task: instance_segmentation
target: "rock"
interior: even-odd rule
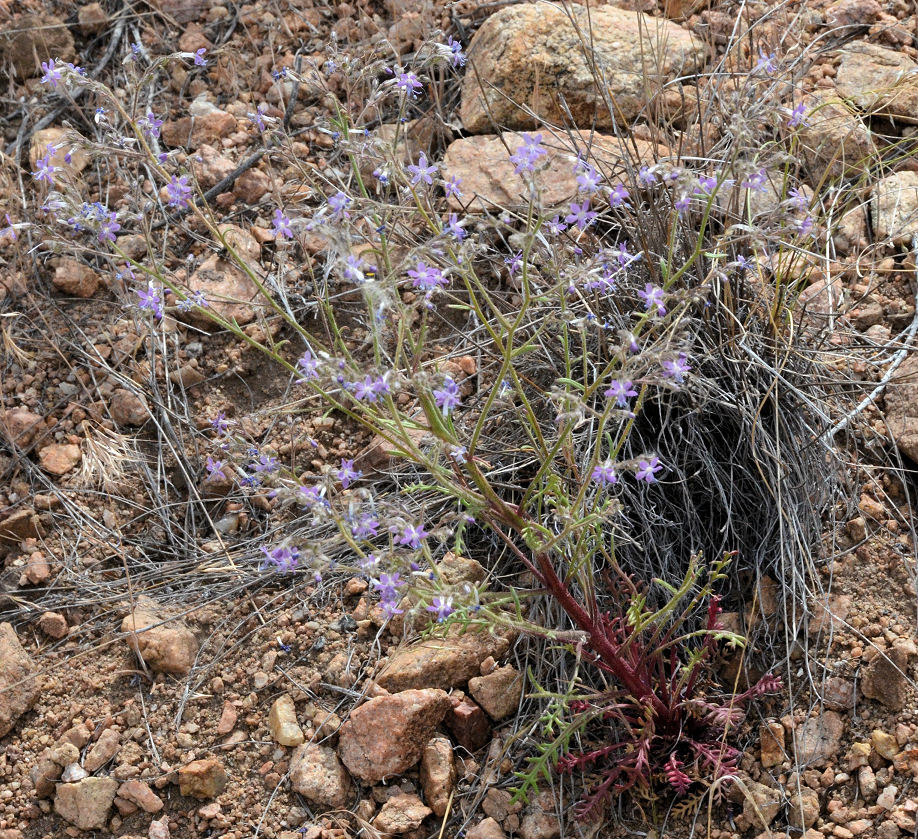
[[[479,705],[457,690],[450,697],[452,707],[446,717],[446,724],[459,744],[469,751],[473,753],[484,746],[490,738],[491,728],[486,715]]]
[[[868,664],[864,671],[861,681],[861,693],[868,698],[878,700],[889,709],[893,711],[900,711],[905,705],[908,694],[909,681],[907,673],[908,665],[908,656],[904,650],[895,646],[885,652],[878,653]],[[890,736],[894,745],[896,741]]]
[[[55,271],[52,282],[57,290],[74,297],[85,298],[91,297],[99,287],[100,279],[98,274],[88,266],[76,259],[68,257],[62,257]]]
[[[46,750],[39,758],[37,763],[29,769],[29,777],[35,789],[35,796],[39,799],[48,799],[54,794],[56,787],[56,781],[61,777],[62,767],[50,757],[50,750]],[[0,667],[0,680],[4,671]],[[0,690],[0,696],[2,696],[2,690]]]
[[[118,796],[132,802],[145,812],[152,813],[160,811],[164,805],[162,800],[152,790],[146,782],[136,779],[131,779],[121,784],[117,792]]]
[[[450,708],[450,699],[444,691],[433,689],[405,691],[372,699],[354,710],[339,731],[338,755],[351,773],[367,783],[377,783],[385,778],[401,774],[420,760],[425,746]]]
[[[274,701],[269,712],[269,728],[273,739],[282,746],[300,746],[306,738],[296,719],[296,709],[292,698],[288,694],[284,694]]]
[[[228,778],[222,763],[214,758],[208,758],[193,761],[178,770],[178,781],[182,795],[194,797],[200,799],[214,798],[222,793],[226,786]]]
[[[452,628],[446,637],[429,639],[397,652],[376,680],[380,686],[393,693],[410,689],[437,688],[448,690],[464,684],[471,678],[480,674],[480,663],[490,656],[497,659],[506,654],[511,642],[505,637],[484,632],[470,630],[461,635],[458,628]]]
[[[788,824],[799,830],[806,830],[814,825],[819,816],[820,810],[819,794],[814,790],[805,787],[790,795],[788,811]]]
[[[110,399],[109,408],[113,421],[119,426],[141,426],[149,419],[150,413],[145,398],[134,392],[122,388],[114,391]]]
[[[46,13],[39,15],[24,15],[14,20],[13,26],[5,25],[0,33],[0,63],[4,66],[12,65],[14,75],[21,79],[41,75],[40,64],[52,58],[64,63],[76,58],[74,40],[64,21],[52,15]]]
[[[811,767],[823,765],[834,757],[840,747],[845,728],[844,719],[835,711],[826,711],[817,716],[811,716],[794,731],[795,754],[798,764]]]
[[[423,751],[420,768],[420,780],[426,802],[437,817],[442,818],[446,812],[447,806],[454,786],[455,774],[452,745],[446,737],[434,737],[428,742]]]
[[[231,732],[235,726],[238,717],[238,713],[234,705],[229,701],[225,701],[216,730],[217,735],[225,735]]]
[[[157,820],[152,821],[149,828],[148,839],[170,839],[170,831],[168,826],[170,817],[166,815]]]
[[[521,839],[555,839],[560,836],[561,826],[555,808],[555,801],[551,793],[546,791],[540,793],[523,815],[520,825],[519,832]]]
[[[812,185],[818,185],[827,173],[830,178],[859,174],[866,171],[876,151],[869,129],[851,110],[836,93],[829,91],[817,91],[804,100],[806,123],[795,129]]]
[[[24,408],[19,407],[0,412],[0,431],[8,442],[21,448],[25,448],[29,446],[39,432],[45,428],[43,418],[39,415],[31,412]]]
[[[865,41],[857,40],[838,50],[841,60],[836,72],[836,87],[840,95],[850,100],[865,112],[890,116],[901,122],[918,123],[918,63],[901,51],[890,49]]]
[[[235,170],[236,164],[226,156],[218,152],[214,147],[205,144],[200,146],[192,159],[192,169],[202,189],[207,191],[221,181]]]
[[[737,820],[737,825],[744,829],[754,826],[758,829],[763,828],[767,829],[782,808],[783,797],[781,792],[756,781],[746,780],[746,789],[748,796],[743,794],[742,798],[743,810],[741,815]]]
[[[848,712],[854,707],[855,695],[855,684],[850,680],[839,677],[829,677],[825,683],[823,697],[826,707],[832,710],[843,712]]]
[[[391,835],[407,833],[419,827],[425,818],[432,813],[431,809],[424,804],[418,796],[411,794],[394,795],[386,801],[373,823],[374,827],[382,833]]]
[[[516,173],[515,166],[510,157],[524,142],[522,133],[505,132],[500,135],[473,136],[454,140],[446,150],[443,162],[444,178],[456,177],[461,179],[461,199],[454,196],[447,198],[450,208],[457,211],[464,209],[474,212],[494,211],[498,208],[524,207],[529,201],[529,186],[522,176]],[[557,139],[543,131],[543,143],[546,153],[540,160],[536,179],[541,188],[540,199],[545,208],[564,205],[576,195],[578,188],[574,163],[578,152],[586,156],[588,149],[590,162],[597,164],[613,185],[624,173],[627,165],[635,168],[644,163],[653,164],[657,146],[639,139],[626,144],[614,137],[582,131],[574,134],[579,140],[575,145],[566,134]]]
[[[16,720],[32,706],[38,694],[39,688],[37,677],[37,669],[28,654],[20,643],[17,635],[11,624],[5,622],[0,624],[0,738],[11,731]]]
[[[63,175],[73,177],[80,174],[91,162],[91,157],[85,149],[75,144],[73,132],[58,126],[54,126],[37,131],[32,137],[29,148],[29,159],[32,170],[36,169],[38,160],[44,157],[51,151],[50,164],[60,168]]]
[[[466,73],[462,88],[460,112],[464,128],[471,133],[491,132],[493,123],[513,129],[529,129],[544,121],[602,130],[634,120],[662,84],[701,65],[705,48],[686,30],[666,20],[608,6],[590,8],[588,16],[586,7],[576,5],[566,8],[540,3],[526,3],[503,8],[488,18],[473,37],[467,53],[475,71]],[[598,91],[591,68],[593,62],[604,83],[602,92]],[[571,13],[590,48],[586,47],[567,14]],[[611,98],[615,112],[614,120],[606,104]],[[533,110],[535,117],[529,116],[524,108]],[[584,55],[591,50],[592,62]]]
[[[30,554],[19,580],[20,587],[29,584],[37,585],[46,582],[49,578],[51,573],[51,569],[47,559],[40,551],[35,551]]]
[[[96,742],[89,751],[84,761],[84,768],[89,772],[94,772],[112,760],[120,752],[120,733],[112,728],[106,728],[100,735]]]
[[[153,600],[145,596],[140,596],[134,611],[122,621],[121,631],[129,634],[128,641],[131,647],[146,664],[154,670],[161,672],[182,675],[189,673],[194,663],[198,648],[197,640],[191,630],[181,621],[167,621],[161,609]]]
[[[508,665],[498,669],[487,675],[469,679],[469,691],[478,704],[496,721],[506,718],[517,711],[522,696],[523,686],[522,674],[512,666]]]
[[[851,254],[864,249],[868,246],[867,231],[867,215],[864,207],[858,204],[842,214],[831,231],[832,239],[836,252],[841,255]]]
[[[188,279],[188,288],[193,293],[202,292],[211,310],[227,320],[236,320],[241,326],[255,319],[255,306],[260,297],[259,289],[246,273],[232,261],[222,258],[219,253],[212,253]],[[257,273],[261,247],[251,234],[233,225],[221,225],[221,231],[229,243],[249,267]],[[203,327],[215,326],[208,316],[193,309],[185,315],[196,324]]]
[[[108,24],[109,20],[108,16],[99,2],[92,2],[80,7],[77,12],[79,29],[83,35],[93,35],[98,34],[104,30]]]
[[[12,515],[0,521],[0,542],[4,542],[18,544],[30,538],[37,538],[41,533],[40,517],[31,507],[15,511]]]
[[[858,787],[864,800],[868,802],[872,802],[876,800],[878,793],[878,786],[875,774],[872,768],[868,765],[862,765],[858,771]]]
[[[884,820],[876,827],[876,839],[899,839],[900,833],[898,825],[893,820]]]
[[[290,778],[291,788],[308,800],[316,807],[338,809],[347,807],[352,793],[351,781],[344,767],[333,749],[313,743],[297,746],[291,758],[290,767]]]
[[[918,232],[918,172],[908,171],[901,171],[878,181],[873,187],[870,207],[876,234],[879,239],[889,239],[896,245],[909,245],[912,239]]]
[[[271,180],[265,173],[257,169],[249,169],[237,178],[233,187],[233,194],[241,201],[251,204],[257,203],[271,188]]]
[[[881,5],[875,0],[835,0],[825,11],[825,17],[827,25],[832,28],[852,26],[859,27],[872,24],[883,11]]]
[[[119,785],[117,781],[111,778],[99,777],[88,777],[76,783],[58,785],[54,802],[54,809],[61,817],[82,830],[99,830],[106,827],[109,812]]]
[[[807,629],[808,633],[811,637],[824,636],[842,630],[851,610],[852,600],[850,596],[842,594],[829,594],[824,601],[820,597],[813,599],[810,605],[811,617]]]
[[[61,776],[61,781],[65,783],[74,783],[88,777],[89,773],[77,762],[73,762],[64,766]]]
[[[437,565],[437,572],[444,584],[451,586],[458,586],[466,583],[477,585],[483,582],[487,577],[487,570],[476,560],[458,555],[451,551],[447,551]]]
[[[918,462],[918,357],[907,357],[895,373],[895,387],[888,388],[885,394],[886,409],[885,416],[886,423],[897,446],[903,453],[914,461]]]
[[[474,827],[469,830],[466,835],[468,839],[506,839],[506,835],[501,828],[499,823],[489,816]]]
[[[761,762],[763,767],[770,768],[782,764],[786,758],[785,749],[785,729],[779,722],[761,724],[759,728],[761,751]]]
[[[871,745],[873,749],[878,755],[886,760],[891,761],[895,758],[899,751],[899,746],[894,736],[880,729],[874,729],[871,733]]]
[[[42,468],[51,475],[62,476],[73,470],[81,461],[82,457],[80,446],[73,444],[49,444],[41,449],[39,453],[39,461]]]
[[[150,0],[150,5],[168,19],[179,24],[184,24],[197,19],[206,13],[211,4],[209,0]]]
[[[898,793],[898,789],[895,785],[890,785],[885,787],[881,793],[877,797],[876,802],[877,806],[890,811],[895,805]]]
[[[193,116],[186,116],[163,124],[161,131],[163,141],[167,146],[174,147],[198,148],[205,145],[217,145],[219,141],[233,133],[237,127],[236,119],[230,113],[214,108]]]

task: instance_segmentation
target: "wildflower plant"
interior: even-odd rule
[[[583,776],[585,816],[621,792],[686,794],[734,771],[738,753],[726,743],[744,702],[778,687],[771,676],[739,695],[714,688],[706,669],[718,645],[743,643],[719,624],[720,593],[736,594],[738,573],[752,568],[786,576],[770,537],[787,519],[776,485],[798,502],[814,473],[831,493],[826,452],[800,445],[820,419],[820,394],[807,389],[806,362],[788,361],[791,333],[785,286],[765,302],[755,293],[756,267],[783,247],[798,252],[805,237],[819,234],[789,166],[783,170],[773,226],[750,235],[750,193],[762,188],[764,160],[747,161],[730,145],[713,161],[631,160],[614,168],[586,142],[551,128],[509,137],[508,161],[524,201],[478,219],[457,214],[446,199],[463,201],[463,185],[437,161],[434,146],[406,155],[406,126],[428,88],[459,72],[467,62],[461,43],[444,38],[419,50],[411,68],[337,55],[329,59],[344,77],[341,96],[328,87],[329,66],[302,67],[282,73],[330,101],[331,166],[311,169],[294,154],[284,123],[256,110],[248,115],[271,161],[293,167],[309,188],[309,200],[272,197],[256,209],[275,256],[270,267],[245,257],[203,195],[189,166],[159,149],[162,122],[148,109],[57,63],[44,69],[48,85],[83,85],[106,114],[93,136],[73,140],[91,152],[118,158],[153,182],[152,198],[139,190],[117,209],[85,203],[68,173],[58,173],[50,148],[31,174],[46,206],[43,225],[65,247],[83,246],[129,286],[124,301],[155,339],[170,318],[207,322],[270,358],[286,378],[299,415],[333,413],[395,453],[384,477],[357,456],[316,462],[314,441],[300,441],[308,459],[286,457],[251,438],[242,424],[213,416],[199,467],[202,480],[229,482],[243,499],[267,499],[290,516],[282,531],[270,529],[251,564],[265,574],[317,578],[341,568],[365,577],[384,618],[414,619],[421,625],[501,628],[539,634],[577,660],[578,676],[564,692],[540,687],[549,738],[520,772],[521,796],[554,771]],[[151,215],[168,225],[180,221],[233,264],[257,292],[256,329],[238,323],[187,281],[188,272],[162,257]],[[450,584],[440,569],[446,551],[479,556],[512,576],[514,585]],[[569,151],[577,191],[560,207],[542,203],[549,147]],[[134,91],[148,90],[173,60],[207,66],[201,50],[145,62],[132,54],[127,65]],[[824,498],[797,508],[799,532],[813,534]],[[779,70],[776,57],[763,51],[752,75],[766,80]],[[132,256],[121,244],[129,231],[144,231],[146,253]],[[379,112],[397,128],[388,140],[364,127]],[[564,627],[539,619],[546,599],[564,611]],[[321,259],[307,257],[306,236],[324,241]]]

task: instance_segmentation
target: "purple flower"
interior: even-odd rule
[[[429,266],[423,261],[419,261],[415,269],[409,269],[407,273],[412,279],[414,287],[424,291],[431,291],[436,288],[448,285],[448,280],[444,275],[443,271],[434,266]]]
[[[177,306],[180,311],[187,312],[192,311],[195,307],[206,308],[209,304],[203,292],[199,289],[191,292],[186,298],[179,301]]]
[[[457,214],[453,213],[449,217],[446,227],[453,236],[460,242],[468,235],[462,226],[464,219],[461,223],[457,218]]]
[[[41,69],[45,72],[40,81],[43,84],[49,84],[52,88],[56,88],[58,83],[62,77],[54,59],[50,59],[49,61],[41,63]]]
[[[379,377],[373,378],[367,375],[362,382],[357,382],[353,384],[354,396],[359,401],[364,401],[372,403],[377,402],[381,394],[389,393],[389,388],[383,377]]]
[[[791,115],[787,123],[789,128],[796,128],[801,126],[805,127],[809,125],[806,115],[807,108],[802,102],[792,109]]]
[[[705,176],[703,175],[698,177],[698,182],[695,188],[695,194],[709,195],[714,191],[717,186],[717,178],[714,176]]]
[[[616,208],[625,204],[630,196],[629,192],[623,184],[617,184],[612,190],[609,196],[609,203],[612,208]]]
[[[546,228],[549,235],[553,236],[557,236],[564,232],[567,228],[567,225],[560,219],[560,215],[556,215],[555,217],[546,223]]]
[[[368,266],[361,257],[354,255],[350,255],[347,259],[342,274],[345,279],[354,282],[363,282],[365,279],[364,271]]]
[[[395,600],[398,596],[398,590],[402,584],[399,572],[381,573],[378,579],[373,581],[374,588],[380,593],[381,600]]]
[[[462,194],[459,188],[462,179],[452,174],[447,180],[443,181],[444,190],[446,197],[453,196],[461,200]]]
[[[272,565],[279,570],[285,572],[291,572],[297,567],[299,559],[299,550],[296,548],[291,548],[279,546],[270,551],[263,545],[261,549],[266,558],[261,567]]]
[[[627,407],[629,398],[637,396],[637,391],[634,389],[632,380],[614,380],[610,383],[610,387],[603,393],[607,398],[614,399],[616,403],[619,407]]]
[[[759,54],[759,58],[755,68],[756,71],[762,70],[768,75],[772,75],[777,72],[777,66],[775,63],[775,53],[766,54],[763,49],[760,49]]]
[[[467,461],[468,450],[465,446],[457,445],[449,445],[449,456],[455,460],[459,464],[465,464]]]
[[[422,84],[416,74],[412,72],[403,72],[396,75],[395,83],[398,88],[408,94],[413,96],[416,92],[422,88]]]
[[[219,460],[215,461],[212,456],[208,456],[206,463],[206,467],[208,474],[208,476],[215,479],[226,480],[227,477],[223,469],[225,465],[225,461]]]
[[[157,118],[152,111],[148,111],[147,115],[139,119],[138,123],[146,135],[152,139],[156,139],[160,137],[163,120]]]
[[[657,183],[657,177],[647,165],[640,167],[637,178],[645,186],[650,186]]]
[[[602,178],[594,168],[582,160],[578,160],[575,170],[577,174],[576,180],[580,191],[588,193],[592,193],[596,191]]]
[[[251,468],[257,473],[265,473],[270,474],[276,471],[279,467],[277,459],[271,455],[261,454],[256,462],[252,463],[250,468]]]
[[[122,228],[117,219],[117,213],[113,211],[108,213],[105,219],[101,222],[98,233],[98,239],[100,242],[107,241],[114,242],[116,239],[115,233]]]
[[[447,47],[450,53],[450,60],[453,67],[457,68],[465,65],[467,58],[466,54],[462,50],[462,45],[451,36],[448,37]]]
[[[259,132],[264,132],[267,127],[266,121],[264,116],[267,106],[263,104],[259,104],[256,108],[255,112],[248,112],[246,115],[249,120],[253,122]]]
[[[293,238],[293,233],[290,220],[279,207],[274,213],[273,232],[276,238]]]
[[[404,545],[416,550],[420,548],[423,539],[430,535],[421,526],[405,525],[402,529],[396,541],[400,545]]]
[[[762,192],[766,190],[767,176],[765,168],[760,168],[759,170],[745,177],[741,183],[741,187],[749,190]]]
[[[608,486],[617,483],[618,477],[613,466],[607,463],[604,465],[596,465],[591,474],[591,481],[604,486]]]
[[[663,301],[664,289],[647,282],[643,291],[638,291],[638,295],[644,301],[645,307],[645,311],[650,311],[655,308],[658,316],[662,317],[667,312]]]
[[[811,232],[815,224],[813,218],[808,214],[796,222],[798,234],[802,237],[808,236]]]
[[[688,195],[684,195],[676,201],[674,205],[677,210],[681,212],[685,210],[690,206],[691,200]]]
[[[217,416],[210,423],[213,430],[217,432],[221,436],[226,435],[231,425],[231,421],[227,420],[224,412],[219,412]]]
[[[444,416],[460,404],[459,386],[451,377],[446,376],[440,389],[435,389],[433,393],[436,404],[443,412]]]
[[[362,476],[362,472],[355,469],[353,460],[342,460],[340,468],[336,472],[337,478],[341,483],[343,489],[347,489],[351,484]]]
[[[354,538],[363,539],[378,536],[379,520],[370,514],[363,514],[360,518],[351,528]]]
[[[635,472],[635,479],[650,484],[656,481],[656,473],[660,471],[663,467],[657,456],[652,456],[648,459],[641,459],[638,464],[638,468]]]
[[[343,214],[345,218],[349,216],[345,211],[347,207],[351,204],[351,200],[343,191],[338,191],[336,194],[328,198],[328,205],[335,216]]]
[[[807,208],[809,202],[804,192],[799,188],[795,187],[788,190],[788,202],[794,207],[799,210],[803,210]]]
[[[453,605],[453,599],[451,595],[445,597],[439,596],[432,599],[431,605],[427,607],[427,611],[435,613],[437,617],[437,623],[442,623],[454,610]]]
[[[664,378],[670,379],[678,384],[682,384],[686,374],[690,372],[691,368],[687,361],[687,357],[685,353],[680,353],[676,359],[668,359],[664,361],[662,365]]]
[[[326,503],[322,495],[322,489],[318,486],[314,485],[310,486],[304,485],[299,485],[299,497],[310,509],[317,505]]]
[[[437,164],[428,165],[428,160],[425,153],[420,151],[418,165],[412,164],[406,166],[406,170],[413,175],[411,182],[412,185],[416,185],[422,181],[429,185],[433,185],[433,175],[437,173],[438,168]]]
[[[136,293],[139,297],[138,308],[151,311],[157,320],[161,320],[164,314],[163,303],[161,293],[150,281],[146,290],[137,290]]]
[[[583,231],[594,221],[598,214],[590,209],[590,203],[589,199],[585,199],[580,205],[573,201],[570,206],[570,213],[566,216],[565,221],[571,225],[576,225],[579,230]]]
[[[53,151],[49,151],[45,156],[36,162],[36,170],[31,174],[36,181],[46,181],[49,185],[53,185],[53,174],[61,168],[50,163]]]
[[[299,373],[301,382],[320,377],[318,371],[319,366],[319,362],[308,349],[297,361],[296,366]]]
[[[534,135],[524,133],[522,136],[523,144],[518,147],[510,159],[515,165],[515,170],[517,174],[534,171],[536,163],[539,157],[547,154],[547,151],[541,146],[542,134],[538,133]]]
[[[14,243],[18,238],[17,231],[8,213],[4,214],[7,225],[5,228],[0,229],[0,239],[8,239]]]
[[[170,183],[166,185],[166,189],[169,200],[167,204],[171,207],[181,209],[187,207],[192,193],[192,191],[188,184],[188,176],[184,175],[177,177],[173,175]]]
[[[521,269],[523,262],[523,258],[522,251],[521,250],[509,257],[506,257],[504,261],[508,268],[509,273],[511,277],[515,276],[517,272]]]
[[[753,266],[753,262],[749,259],[743,255],[738,255],[735,261],[735,265],[739,270],[744,272],[751,269]]]
[[[206,48],[202,47],[197,50],[194,55],[194,65],[203,67],[208,65],[207,58],[204,57],[206,52],[207,52]]]

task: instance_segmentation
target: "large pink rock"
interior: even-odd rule
[[[0,623],[0,737],[5,736],[12,728],[16,720],[32,706],[38,694],[37,669],[28,654],[22,646],[12,625],[8,623]]]
[[[437,689],[405,690],[399,693],[375,698],[354,710],[339,731],[338,754],[350,773],[365,782],[371,784],[399,775],[418,763],[429,740],[451,706],[450,700],[445,691]]]

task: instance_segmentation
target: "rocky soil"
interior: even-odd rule
[[[186,468],[210,419],[222,411],[282,456],[324,463],[351,456],[382,469],[390,456],[339,416],[276,416],[287,382],[241,343],[202,331],[202,324],[174,322],[170,358],[149,358],[119,280],[74,257],[29,254],[27,230],[0,239],[0,618],[0,839],[90,836],[316,839],[375,836],[553,839],[561,835],[614,836],[612,823],[576,824],[565,818],[571,790],[549,784],[530,804],[510,803],[520,741],[531,742],[538,707],[526,674],[539,650],[533,639],[474,632],[419,642],[413,627],[385,621],[364,579],[330,575],[321,581],[259,580],[233,549],[251,542],[273,508],[269,497],[238,501],[216,480]],[[207,48],[216,58],[203,77],[176,70],[158,102],[164,145],[185,150],[204,189],[223,184],[213,203],[234,226],[234,244],[253,265],[269,262],[271,195],[292,201],[298,185],[258,163],[236,172],[260,146],[247,114],[259,103],[280,120],[292,94],[271,76],[301,54],[324,64],[332,37],[342,50],[368,49],[383,37],[407,56],[437,27],[463,40],[479,78],[467,71],[441,114],[425,113],[410,124],[409,143],[440,150],[446,173],[460,177],[470,200],[453,209],[470,214],[526,200],[505,150],[543,120],[574,123],[572,142],[591,143],[613,172],[624,154],[611,129],[627,126],[630,165],[702,153],[724,124],[693,113],[710,70],[738,25],[758,44],[800,68],[786,111],[802,100],[810,106],[799,149],[813,191],[827,174],[860,184],[861,199],[834,227],[824,260],[800,268],[809,318],[831,326],[827,341],[860,382],[852,407],[895,362],[895,373],[877,400],[860,414],[849,476],[861,486],[840,530],[826,532],[821,582],[829,596],[809,602],[806,621],[773,580],[758,612],[730,618],[787,637],[781,668],[791,689],[751,712],[741,738],[743,778],[717,806],[712,837],[901,837],[915,835],[918,812],[918,748],[914,488],[909,465],[918,460],[918,356],[894,356],[914,335],[918,222],[918,14],[905,0],[794,0],[783,4],[643,0],[591,5],[595,49],[618,112],[612,121],[577,45],[588,22],[586,8],[549,3],[417,3],[152,0],[147,6],[0,1],[0,59],[5,85],[3,204],[14,208],[43,149],[61,137],[72,112],[43,100],[39,63],[53,56],[113,75],[134,40],[156,55]],[[258,330],[250,280],[215,253],[187,262],[186,278],[213,297],[232,297],[221,313]],[[326,130],[327,103],[304,94],[293,107],[294,151],[317,167],[325,166],[336,142]],[[551,204],[568,200],[577,189],[566,155],[551,158]],[[125,192],[115,179],[101,186],[88,158],[59,159],[86,180],[87,196]],[[455,581],[483,579],[490,569],[448,553],[440,568]],[[192,496],[205,499],[208,518],[190,525],[168,507]],[[680,839],[696,829],[689,820],[664,829]],[[625,823],[646,833],[645,814],[626,812]],[[143,248],[137,232],[124,231],[123,248]],[[316,240],[310,257],[320,261],[324,243]],[[739,664],[723,662],[725,683]],[[783,633],[784,615],[801,631]]]

